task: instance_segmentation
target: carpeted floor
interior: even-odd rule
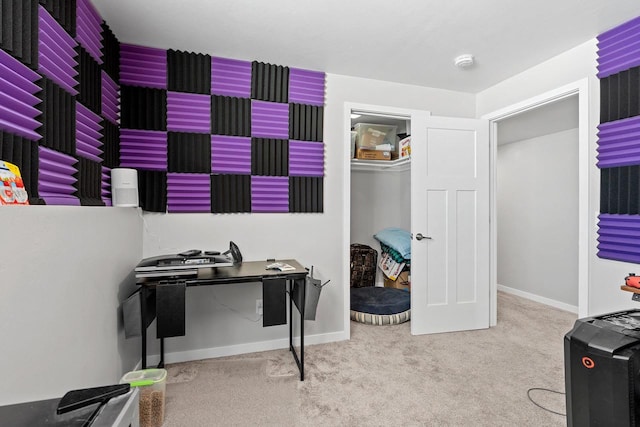
[[[540,387],[564,392],[563,337],[573,326],[576,315],[510,295],[499,292],[498,326],[485,330],[411,337],[409,323],[393,326],[372,326],[351,322],[351,341],[339,342],[305,347],[305,382],[299,382],[297,368],[289,352],[281,350],[169,365],[164,426],[389,426],[566,426],[565,417],[548,412],[534,405],[527,397],[527,389]],[[530,394],[537,403],[553,411],[565,413],[564,395],[536,390]]]

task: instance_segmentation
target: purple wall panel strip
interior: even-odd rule
[[[324,105],[325,87],[325,73],[294,68],[290,68],[289,79],[289,102],[322,106]]]
[[[640,16],[598,36],[598,77],[603,78],[627,69],[640,65]]]
[[[49,204],[79,205],[79,200],[73,196],[76,190],[74,186],[77,181],[73,175],[77,172],[75,166],[77,160],[70,156],[43,147],[39,147],[39,156],[40,160],[38,190],[40,196]]]
[[[76,38],[79,42],[99,64],[103,64],[102,57],[102,48],[103,44],[102,35],[102,19],[89,0],[77,0],[76,7],[77,14],[76,31],[77,33]]]
[[[124,129],[120,129],[120,166],[150,170],[156,170],[165,171],[167,168],[167,133],[163,131],[155,131]]]
[[[251,176],[251,194],[252,212],[288,212],[289,208],[288,204],[289,200],[289,181],[288,177]]]
[[[211,212],[210,174],[189,174],[169,173],[167,176],[167,212]]]
[[[289,176],[314,176],[319,177],[324,176],[324,144],[317,142],[307,142],[290,140],[289,145]]]
[[[151,48],[123,43],[121,46],[120,71],[120,83],[123,84],[165,89],[167,88],[167,54],[166,50]]]
[[[270,138],[287,139],[289,135],[289,104],[270,102],[251,100],[251,132],[252,136]]]
[[[33,71],[0,48],[0,65],[4,66],[5,71],[0,71],[0,75],[8,76],[9,74],[13,74],[16,80],[24,80],[28,82],[37,82],[42,77],[34,71]],[[12,80],[13,81],[17,84],[17,81]],[[10,73],[11,70],[14,73]]]
[[[102,165],[101,180],[101,192],[102,200],[106,206],[112,206],[111,193],[111,169]]]
[[[167,129],[171,131],[177,131],[207,133],[211,132],[211,95],[194,94],[173,92],[167,92]]]
[[[211,169],[213,173],[251,174],[251,137],[243,137],[212,135],[211,140],[211,158],[212,162]]]
[[[120,114],[119,87],[104,70],[102,72],[102,113],[104,117],[112,123],[117,125]]]
[[[72,95],[77,95],[77,91],[75,88],[78,84],[76,77],[77,75],[75,68],[77,64],[75,48],[77,44],[71,37],[48,12],[43,6],[39,6],[39,38],[38,47],[39,71],[59,85]]]
[[[630,118],[604,123],[598,126],[598,135],[599,141],[597,161],[597,167],[613,167],[640,164],[640,116],[635,116]]]
[[[36,130],[41,126],[37,119],[40,113],[35,106],[41,102],[35,94],[41,90],[35,82],[40,78],[37,74],[10,56],[0,49],[0,129],[13,133],[33,141],[39,141],[42,137]]]
[[[599,214],[598,235],[598,257],[603,258],[629,262],[640,262],[640,240],[636,238],[640,232],[640,216],[636,215],[627,215]]]
[[[211,57],[211,93],[216,95],[249,98],[251,94],[251,82],[252,66],[251,62],[224,58]]]
[[[98,162],[102,161],[101,157],[103,153],[101,140],[103,127],[102,124],[102,118],[94,113],[78,102],[76,105],[76,154],[91,160]]]

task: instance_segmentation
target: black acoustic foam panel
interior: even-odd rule
[[[72,156],[76,156],[76,101],[74,97],[48,78],[43,77],[40,83],[42,90],[39,95],[42,102],[40,106],[42,114],[40,118],[42,124],[41,133],[43,137],[39,144]]]
[[[284,103],[288,103],[289,87],[289,67],[262,63],[255,61],[252,64],[251,99]]]
[[[248,175],[212,175],[211,178],[211,209],[213,213],[247,213],[251,212],[251,177]]]
[[[100,115],[102,108],[102,84],[101,67],[82,46],[79,45],[75,48],[78,53],[78,70],[79,92],[77,96],[77,100],[96,114]]]
[[[104,21],[102,25],[103,45],[103,49],[102,53],[103,59],[102,69],[112,78],[114,82],[119,83],[120,63],[120,43],[108,25]]]
[[[140,206],[144,211],[166,213],[167,199],[167,174],[163,171],[152,171],[138,170],[139,200]]]
[[[38,68],[38,0],[0,0],[0,47],[26,65],[35,70]]]
[[[120,138],[119,127],[107,120],[103,120],[103,139],[104,167],[113,168],[120,166],[119,156],[120,150]]]
[[[323,177],[289,177],[289,212],[304,213],[323,212]]]
[[[606,168],[601,169],[600,208],[600,213],[615,214],[625,214],[634,215],[640,213],[640,165],[633,165],[631,166],[626,166]]]
[[[308,141],[314,141],[321,142],[323,139],[323,107],[300,104],[290,104],[289,109],[290,116],[289,123],[289,135],[290,139]]]
[[[165,131],[167,127],[167,94],[166,90],[122,85],[121,88],[121,127],[131,129],[139,129]]]
[[[172,50],[167,50],[167,64],[168,86],[168,91],[184,92],[202,94],[211,94],[211,56],[203,54],[199,54]]]
[[[242,98],[219,96],[212,96],[212,133],[217,135],[238,136],[251,136],[251,100],[247,98]]]
[[[76,38],[76,20],[77,4],[76,0],[40,0],[40,4],[44,6],[49,12],[72,37]]]
[[[600,122],[603,123],[623,119],[640,115],[640,67],[635,67],[609,76],[600,80],[600,90],[601,94],[600,107]]]
[[[276,176],[288,176],[289,171],[288,167],[289,147],[288,140],[271,139],[263,138],[252,138],[251,153],[252,168],[251,175]]]
[[[207,134],[186,133],[178,132],[168,132],[168,141],[167,160],[169,172],[194,173],[211,173],[211,137]]]
[[[24,185],[29,197],[29,204],[45,204],[39,197],[38,192],[38,143],[0,130],[0,159],[15,164],[20,170]]]
[[[81,157],[79,157],[78,168],[77,186],[79,198],[82,206],[104,206],[101,196],[101,180],[102,168],[100,163]]]

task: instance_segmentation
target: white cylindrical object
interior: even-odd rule
[[[113,206],[120,207],[139,207],[138,187],[137,170],[128,168],[115,168],[111,170],[111,179],[112,201]]]

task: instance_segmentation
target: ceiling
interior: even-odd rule
[[[137,0],[91,0],[121,42],[138,44],[166,49],[175,49],[229,58],[253,60],[338,74],[476,93],[526,69],[593,38],[602,32],[640,15],[640,1],[636,0],[519,0],[445,0],[406,0],[395,2],[387,0]],[[457,69],[453,63],[455,57],[466,52],[475,55],[476,63],[471,69]]]

